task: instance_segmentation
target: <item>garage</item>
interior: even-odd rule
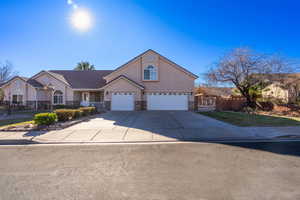
[[[157,94],[147,94],[147,110],[188,110],[188,95],[182,94],[169,94],[159,93]]]
[[[111,106],[111,110],[116,111],[133,111],[134,109],[134,95],[131,93],[113,93],[112,95]]]

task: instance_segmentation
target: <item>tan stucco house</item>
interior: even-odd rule
[[[1,86],[5,94],[4,100],[12,103],[16,103],[28,106],[36,109],[46,104],[59,105],[80,105],[85,106],[94,105],[109,110],[194,110],[194,82],[198,77],[194,74],[163,56],[152,50],[148,50],[141,54],[114,70],[96,70],[88,71],[58,70],[42,71],[30,78],[21,77],[17,76],[3,84]]]
[[[295,103],[300,100],[300,74],[298,73],[291,73],[287,74],[272,74],[267,77],[265,81],[269,84],[263,89],[262,93],[262,97],[265,99],[269,99],[278,100],[279,102],[286,103]]]

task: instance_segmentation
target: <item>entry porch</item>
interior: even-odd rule
[[[104,90],[98,91],[86,90],[88,91],[74,91],[74,100],[80,103],[80,106],[94,106],[98,108],[96,109],[104,109]]]

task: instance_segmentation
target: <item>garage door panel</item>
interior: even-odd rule
[[[188,96],[186,95],[147,95],[147,109],[150,110],[188,110]]]
[[[112,94],[111,109],[111,110],[116,111],[130,111],[134,110],[134,95],[130,94]]]

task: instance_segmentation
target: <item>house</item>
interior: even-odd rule
[[[30,78],[21,77],[17,76],[8,81],[1,86],[5,94],[4,100],[16,104],[21,104],[33,108],[39,108],[44,105],[79,105],[86,106],[93,105],[108,110],[193,110],[194,106],[194,80],[199,78],[194,74],[163,56],[152,50],[147,51],[135,57],[126,63],[114,70],[96,70],[88,71],[58,70],[42,71]]]
[[[267,85],[262,91],[262,97],[265,99],[270,99],[278,101],[284,103],[296,103],[300,98],[300,74],[298,73],[287,73],[285,74],[270,74],[267,78],[266,76],[265,81]]]

